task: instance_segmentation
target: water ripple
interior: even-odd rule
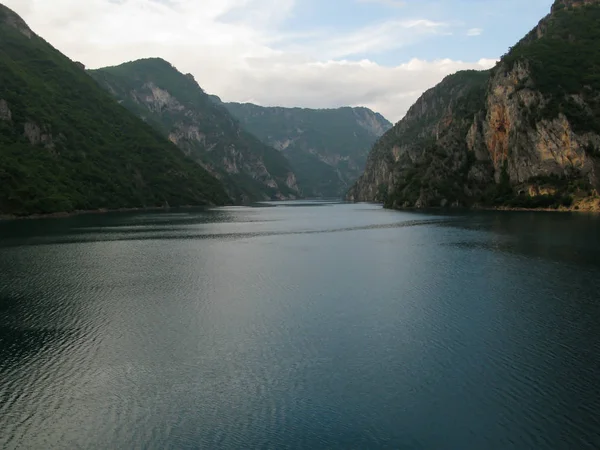
[[[139,215],[73,219],[52,223],[52,232],[16,233],[0,241],[0,448],[233,448],[290,449],[302,448],[505,449],[600,448],[600,303],[600,265],[592,255],[598,223],[573,224],[580,232],[566,240],[546,230],[562,229],[563,218],[495,215],[433,216],[362,209],[353,205],[324,205],[318,208],[242,208],[191,215]]]

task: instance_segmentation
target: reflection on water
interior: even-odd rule
[[[283,202],[246,208],[117,214],[0,223],[0,448],[348,448],[457,449],[600,448],[600,302],[599,217],[584,215],[480,212],[442,215],[388,211],[369,205]]]
[[[596,215],[580,214],[533,212],[493,213],[489,212],[472,216],[468,216],[463,220],[454,221],[450,224],[467,230],[487,232],[491,231],[495,234],[495,238],[492,242],[483,235],[481,240],[477,241],[472,240],[452,244],[466,247],[475,246],[491,246],[490,250],[497,251],[505,251],[518,255],[551,259],[561,263],[570,262],[584,264],[600,265],[600,234],[597,229],[600,224],[600,217]]]

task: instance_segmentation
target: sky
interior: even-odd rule
[[[83,0],[0,0],[23,17],[34,31],[72,59],[83,63],[89,68],[97,68],[149,57],[163,57],[184,73],[192,73],[203,89],[225,101],[250,102],[265,106],[326,108],[345,106],[365,106],[382,114],[392,122],[399,121],[421,94],[450,74],[463,69],[487,69],[551,10],[552,0]]]

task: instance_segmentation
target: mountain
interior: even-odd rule
[[[161,59],[145,59],[118,66],[89,71],[90,75],[125,107],[140,117],[224,183],[230,195],[240,202],[247,202],[257,200],[294,198],[299,195],[294,173],[285,157],[278,151],[264,144],[260,140],[243,129],[224,107],[215,104],[197,83],[192,75],[185,75],[176,70],[171,64]]]
[[[361,174],[365,166],[369,150],[376,140],[392,126],[383,116],[366,108],[312,109],[272,107],[263,107],[251,104],[225,103],[225,107],[251,132],[267,144],[281,151],[291,162],[293,168],[298,177],[298,184],[303,194],[309,197],[327,197],[342,196]],[[215,101],[220,102],[215,96]]]
[[[469,184],[470,171],[481,170],[481,186],[491,180],[491,171],[486,162],[479,163],[468,149],[466,137],[472,125],[474,116],[479,110],[484,101],[490,72],[463,71],[447,77],[438,85],[424,93],[401,120],[375,144],[370,154],[364,174],[350,191],[349,196],[352,201],[383,201],[397,207],[400,200],[402,206],[429,206],[445,200],[457,202],[467,201],[463,194],[464,186]]]
[[[173,145],[114,101],[82,69],[35,34],[19,16],[0,4],[0,214],[19,215],[111,208],[214,204],[225,204],[229,199],[220,183],[204,170],[189,160]]]
[[[348,194],[348,199],[358,201],[383,201],[387,207],[473,206],[547,208],[599,210],[600,170],[600,29],[600,0],[563,0],[554,2],[551,13],[507,53],[490,72],[462,72],[448,77],[421,97],[402,120],[376,143],[370,154],[365,172]]]

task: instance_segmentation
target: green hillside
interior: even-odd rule
[[[540,105],[533,113],[532,119],[543,118],[553,119],[563,112],[569,120],[575,131],[600,133],[600,62],[600,3],[574,7],[559,1],[555,4],[553,14],[547,18],[543,24],[543,36],[538,37],[538,27],[511,49],[503,59],[504,66],[510,71],[517,62],[526,63],[531,71],[531,81],[541,93],[549,99],[544,105]],[[521,87],[526,87],[528,83],[523,83]]]
[[[0,4],[0,214],[21,215],[91,209],[185,205],[220,204],[230,201],[220,183],[204,170],[188,159],[173,145],[107,95],[81,67],[67,58],[42,39],[31,32],[25,23],[9,9]]]
[[[293,172],[287,159],[278,151],[262,142],[240,126],[239,122],[223,107],[214,103],[190,74],[184,75],[168,62],[158,58],[140,60],[89,72],[92,77],[124,106],[178,145],[180,149],[219,177],[224,183],[231,195],[239,201],[260,200],[274,198],[294,197],[298,195],[294,185],[287,182]]]
[[[342,196],[356,180],[364,169],[369,150],[379,137],[383,135],[392,125],[382,116],[366,108],[311,109],[301,108],[266,107],[250,104],[224,103],[228,110],[251,132],[267,144],[281,150],[290,161],[298,179],[298,184],[304,195],[320,197]],[[219,98],[214,98],[215,102],[220,102]]]

